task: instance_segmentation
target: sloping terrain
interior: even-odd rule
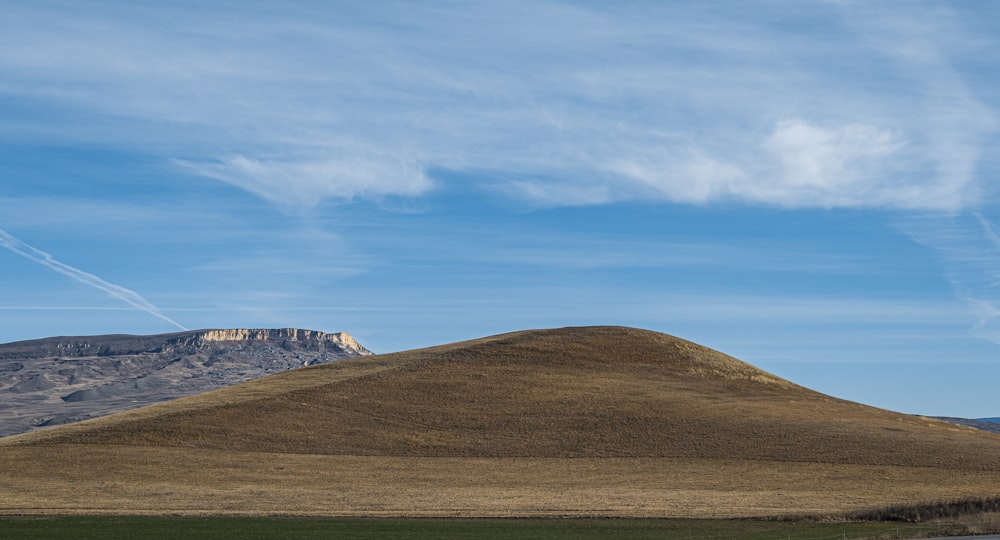
[[[228,330],[201,330],[149,336],[116,335],[54,338],[0,344],[0,437],[28,431],[38,427],[58,425],[92,418],[227,386],[297,367],[371,354],[348,334],[292,329],[253,330],[232,329]]]
[[[90,421],[0,440],[0,510],[10,512],[225,513],[294,513],[336,515],[565,515],[730,517],[844,511],[899,502],[995,494],[1000,483],[1000,436],[942,422],[885,411],[817,394],[717,352],[668,335],[616,326],[520,332],[415,351],[346,360],[277,374],[240,385]]]

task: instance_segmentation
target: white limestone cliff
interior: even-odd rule
[[[292,341],[324,342],[334,344],[342,348],[354,351],[361,355],[369,355],[373,353],[360,345],[348,332],[328,333],[318,331],[293,328],[283,328],[281,329],[221,329],[198,331],[198,337],[205,342],[258,341],[275,341],[279,342]]]

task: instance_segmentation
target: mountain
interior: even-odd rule
[[[991,495],[1000,483],[1000,436],[923,417],[915,417],[833,398],[794,384],[724,354],[666,334],[619,326],[524,331],[406,352],[349,359],[284,372],[226,388],[97,419],[0,439],[0,513],[121,513],[481,516],[737,517],[846,512],[890,504]]]
[[[0,436],[12,435],[39,427],[57,425],[105,415],[226,386],[297,367],[371,354],[347,333],[328,333],[296,329],[230,329],[226,330],[202,330],[147,336],[119,335],[51,338],[0,344]]]
[[[978,421],[990,423],[1000,423],[1000,417],[993,417],[991,418],[983,418],[977,419]]]

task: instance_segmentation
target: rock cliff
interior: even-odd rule
[[[212,329],[146,336],[120,335],[51,338],[0,344],[0,436],[12,435],[40,427],[74,422],[227,386],[280,371],[347,358],[373,354],[346,332],[331,333],[291,328],[277,329]]]

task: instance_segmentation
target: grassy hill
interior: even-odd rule
[[[1000,436],[935,420],[909,416],[832,398],[793,384],[726,355],[668,335],[618,326],[519,332],[426,349],[349,360],[287,372],[228,388],[87,422],[0,439],[0,512],[506,516],[577,515],[687,517],[765,516],[848,511],[912,501],[995,495],[1000,481]]]

